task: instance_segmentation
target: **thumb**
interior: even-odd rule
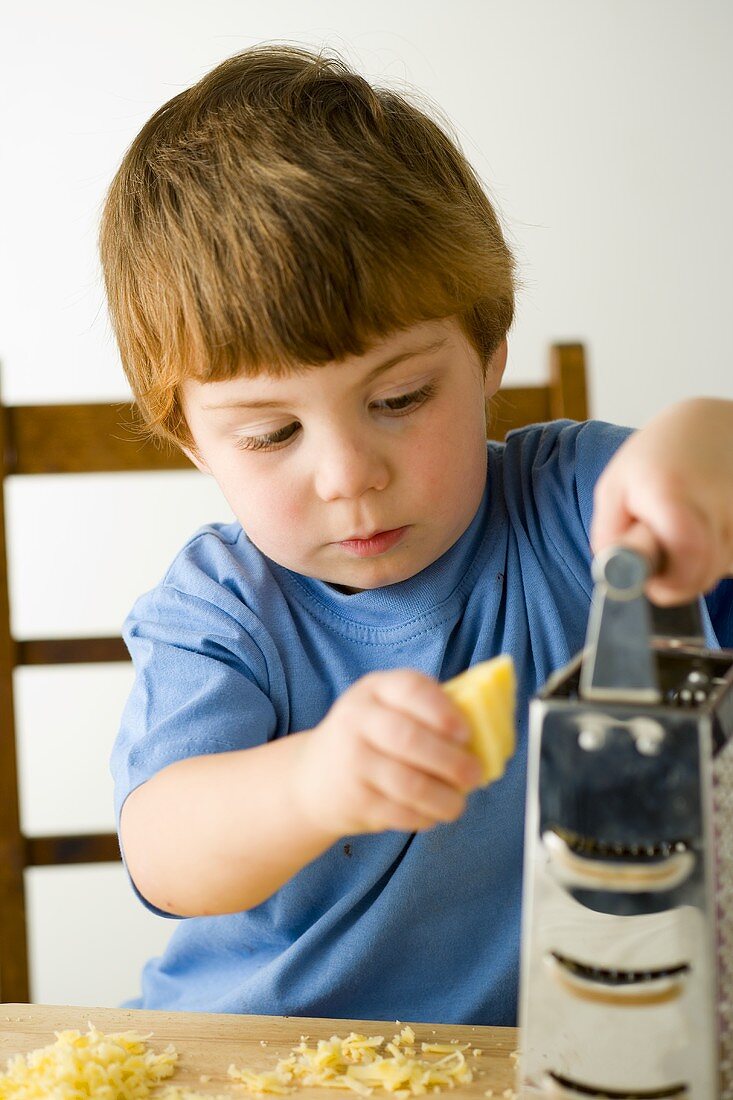
[[[634,518],[626,505],[625,495],[622,489],[612,481],[601,478],[596,486],[593,499],[593,512],[590,530],[590,546],[594,556],[609,546],[616,544],[634,523]]]

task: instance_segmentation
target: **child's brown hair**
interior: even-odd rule
[[[109,190],[101,221],[100,252],[111,317],[124,368],[145,424],[153,434],[179,444],[192,444],[177,394],[184,376],[210,382],[262,371],[278,373],[362,354],[378,339],[423,320],[456,315],[485,363],[507,332],[513,316],[514,264],[491,204],[463,155],[437,124],[396,92],[374,88],[341,60],[290,47],[269,45],[251,48],[224,61],[192,87],[171,99],[150,118],[127,152]]]

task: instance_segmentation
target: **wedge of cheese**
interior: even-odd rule
[[[471,735],[468,747],[478,756],[484,767],[483,785],[501,777],[515,748],[516,681],[513,662],[509,655],[503,655],[477,664],[442,685],[445,691],[461,710],[469,725]]]

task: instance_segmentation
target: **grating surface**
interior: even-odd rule
[[[733,1100],[733,736],[713,759],[713,783],[714,829],[716,853],[716,887],[718,950],[718,980],[721,1078],[721,1100]]]

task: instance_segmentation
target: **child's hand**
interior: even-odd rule
[[[657,572],[646,585],[647,596],[661,606],[687,601],[713,587],[722,576],[733,572],[733,401],[699,398],[670,407],[625,442],[602,473],[595,490],[591,543],[594,554],[615,542],[642,551],[656,564]]]
[[[470,733],[461,714],[436,681],[414,670],[400,670],[366,675],[340,696],[319,725],[304,735],[301,766],[294,780],[307,816],[322,829],[338,836],[387,830],[416,831],[458,818],[464,809],[467,792],[481,784],[482,768],[477,758],[464,747]]]

